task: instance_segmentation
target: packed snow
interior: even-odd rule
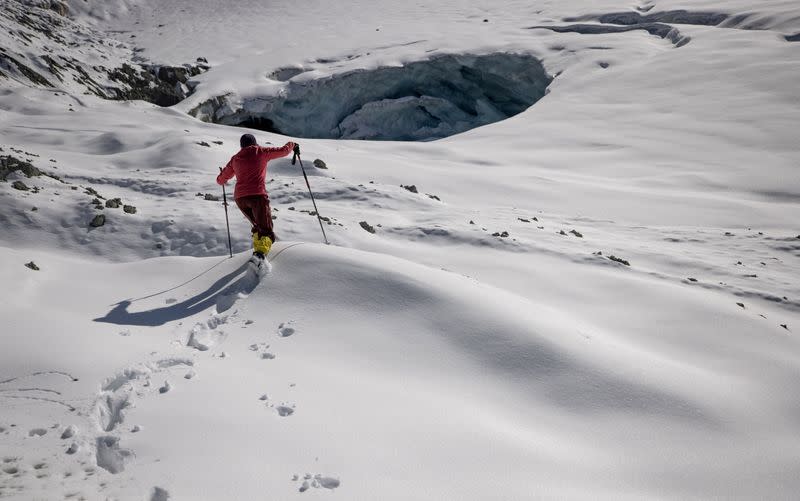
[[[800,86],[800,8],[795,1],[679,0],[494,2],[490,7],[452,0],[431,3],[368,1],[289,3],[129,0],[0,0],[0,284],[0,499],[372,499],[793,499],[800,490],[800,281]],[[229,257],[222,193],[214,179],[246,131],[268,146],[300,141],[302,163],[319,212],[314,209],[300,165],[287,158],[270,161],[267,177],[277,236],[262,277],[249,265],[251,230],[232,202],[229,211],[233,257]]]

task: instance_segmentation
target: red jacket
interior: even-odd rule
[[[267,164],[269,160],[286,156],[293,151],[295,143],[288,141],[284,147],[274,148],[253,145],[243,148],[233,156],[218,176],[216,180],[218,184],[222,185],[235,176],[237,180],[233,197],[237,199],[247,196],[267,194],[265,186]]]

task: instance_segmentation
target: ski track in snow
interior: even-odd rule
[[[40,393],[61,395],[63,391],[47,388],[26,388],[3,387],[0,397],[58,404],[70,415],[51,413],[55,419],[73,421],[77,417],[84,423],[80,426],[56,424],[46,427],[36,427],[25,430],[14,424],[0,426],[0,440],[9,440],[22,444],[33,439],[38,442],[16,450],[18,455],[3,455],[0,482],[0,497],[12,496],[36,496],[40,493],[51,493],[56,489],[67,489],[64,495],[68,498],[92,497],[103,491],[106,481],[95,481],[100,470],[115,475],[123,473],[127,462],[135,458],[134,452],[123,445],[128,432],[139,432],[139,426],[123,429],[128,411],[136,406],[137,401],[159,393],[167,393],[162,389],[171,387],[168,381],[158,389],[151,380],[164,373],[171,374],[177,369],[194,367],[195,361],[185,357],[168,357],[140,364],[121,371],[102,383],[100,392],[86,414],[84,404],[16,393]],[[19,381],[33,382],[60,381],[52,377],[66,378],[70,384],[78,379],[62,371],[41,371],[32,374],[5,379],[0,384],[7,386]],[[59,451],[55,456],[75,457],[75,461],[56,460],[52,467],[48,460],[36,461],[36,457],[52,456],[54,449]],[[165,499],[166,490],[158,489],[160,497],[155,495],[154,499]],[[97,494],[91,494],[92,489],[99,489]]]
[[[152,395],[165,395],[174,388],[168,377],[160,384],[156,384],[154,380],[162,379],[162,372],[174,376],[176,368],[185,371],[182,379],[189,380],[196,377],[196,359],[184,357],[171,357],[143,363],[126,369],[109,378],[103,383],[95,404],[93,413],[97,428],[101,433],[97,436],[93,445],[96,465],[109,473],[116,475],[125,471],[125,465],[135,457],[135,452],[123,446],[124,437],[129,433],[138,433],[141,429],[137,424],[126,431],[120,429],[126,421],[126,413],[137,405],[137,401]],[[239,301],[245,299],[269,271],[269,267],[260,273],[245,264],[242,276],[218,294],[210,310],[200,312],[211,316],[203,322],[197,322],[189,332],[185,346],[201,353],[209,351],[223,343],[227,337],[222,328],[239,312],[227,313]],[[168,499],[168,490],[155,486],[150,499]],[[278,410],[281,416],[291,414],[292,408],[287,412]],[[226,356],[224,351],[219,356]]]

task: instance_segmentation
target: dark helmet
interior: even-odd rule
[[[253,145],[257,145],[257,141],[253,135],[248,133],[241,136],[240,141],[240,147],[243,148]]]

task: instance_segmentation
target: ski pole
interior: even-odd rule
[[[225,211],[225,215],[227,231],[229,252],[230,257],[232,257],[232,250],[230,230],[228,214],[228,206],[226,192],[225,188],[225,184],[222,184],[223,196],[223,204]],[[222,168],[220,166],[220,172],[222,172]]]
[[[311,197],[312,201],[318,220],[326,245],[329,245],[327,238],[320,215],[315,202],[314,196],[309,183],[308,178],[304,169],[303,163],[300,157],[300,152],[299,145],[295,145],[294,150],[292,161],[292,165],[294,165],[296,159],[300,161],[301,169]]]

